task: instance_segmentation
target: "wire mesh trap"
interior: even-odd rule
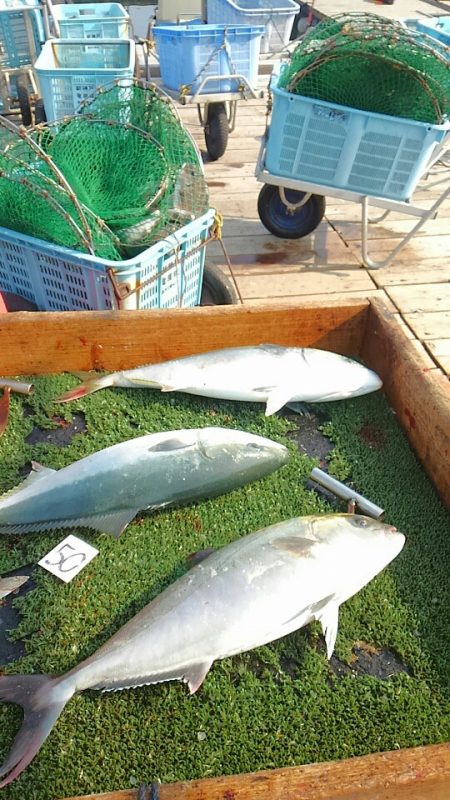
[[[84,103],[79,114],[26,131],[7,127],[1,122],[0,183],[1,223],[4,227],[104,258],[119,260],[136,254],[205,213],[208,208],[208,192],[199,153],[167,97],[152,87],[126,81],[102,90],[89,102]]]
[[[363,110],[435,124],[443,124],[450,117],[450,48],[420,32],[411,30],[394,21],[370,14],[348,13],[321,22],[308,33],[292,54],[290,62],[279,78],[279,86],[290,92]]]

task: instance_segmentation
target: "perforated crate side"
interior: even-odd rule
[[[206,214],[182,227],[178,232],[152,246],[135,258],[119,262],[108,261],[51,244],[4,228],[0,228],[0,291],[8,291],[26,298],[45,311],[78,310],[107,310],[117,307],[111,283],[107,274],[109,268],[114,270],[116,281],[138,291],[131,293],[123,307],[130,309],[187,306],[194,306],[200,302],[206,248],[198,246],[207,240],[216,213],[211,208]]]
[[[358,110],[288,93],[276,86],[276,75],[272,80],[273,103],[272,118],[267,145],[265,166],[270,173],[320,185],[363,193],[369,196],[384,197],[401,201],[409,200],[419,179],[425,171],[440,142],[449,135],[449,125],[435,125]]]

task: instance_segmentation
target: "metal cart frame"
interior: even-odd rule
[[[204,131],[206,147],[211,160],[216,160],[224,154],[228,143],[228,136],[234,131],[236,123],[237,105],[239,101],[264,97],[264,91],[253,88],[246,77],[239,73],[235,72],[225,75],[205,76],[193,94],[169,89],[163,85],[161,80],[155,79],[151,74],[150,52],[154,55],[155,63],[158,63],[152,35],[154,23],[150,21],[147,34],[147,39],[137,41],[143,47],[145,79],[154,83],[167,95],[184,106],[193,104],[197,106],[199,122]],[[207,92],[208,84],[223,80],[230,81],[230,79],[239,81],[239,91],[215,92]],[[208,62],[202,68],[199,74],[199,79],[207,66]]]
[[[439,197],[430,208],[419,207],[408,202],[402,202],[323,185],[316,184],[292,178],[281,177],[270,173],[265,167],[265,158],[268,135],[267,131],[263,138],[256,167],[255,174],[258,181],[267,185],[278,187],[280,198],[286,209],[287,214],[293,215],[299,209],[306,206],[313,198],[329,196],[361,204],[361,252],[363,264],[370,269],[378,269],[390,264],[399,252],[412,238],[428,220],[435,218],[441,205],[450,194],[450,172],[447,173],[447,178],[435,181],[434,186],[444,182],[448,184]],[[396,211],[418,218],[417,222],[383,261],[374,261],[369,255],[369,224],[375,224],[384,220],[391,211]],[[446,150],[450,143],[450,133],[434,154],[423,177],[427,178],[432,168],[443,158]],[[289,201],[285,194],[286,189],[305,194],[296,202]],[[385,210],[376,218],[369,218],[369,206]],[[299,233],[296,239],[307,234]]]
[[[43,0],[33,6],[24,6],[8,9],[13,13],[19,11],[23,13],[23,17],[29,52],[31,62],[16,67],[0,66],[0,98],[2,102],[2,114],[7,115],[21,114],[23,123],[27,125],[32,123],[29,90],[31,85],[33,99],[38,99],[39,89],[34,72],[33,66],[38,56],[30,14],[41,13],[45,41],[52,37],[50,29],[49,19],[52,9],[51,0]],[[17,99],[13,95],[11,84],[11,78],[16,78],[17,92]],[[59,30],[55,22],[55,34],[58,35]],[[7,13],[6,9],[3,13]]]

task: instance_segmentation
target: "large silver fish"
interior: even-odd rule
[[[379,389],[383,383],[375,373],[352,359],[329,351],[264,344],[257,346],[238,347],[213,351],[156,364],[149,365],[90,379],[59,397],[57,402],[65,402],[79,398],[105,387],[155,388],[164,392],[179,391],[218,399],[266,402],[266,416],[274,413],[290,401],[302,401],[306,402],[329,401],[362,395]]]
[[[300,628],[313,620],[320,620],[325,634],[328,658],[332,654],[337,634],[339,605],[364,586],[401,551],[406,537],[394,528],[372,519],[355,515],[326,515],[296,518],[265,528],[238,540],[207,557],[155,598],[91,656],[63,676],[53,678],[42,675],[13,675],[0,677],[0,699],[23,705],[24,722],[0,771],[5,786],[20,774],[40,748],[68,700],[76,693],[88,689],[110,691],[173,680],[186,681],[192,694],[200,687],[214,661],[268,643]]]
[[[0,498],[0,533],[13,534],[82,526],[118,536],[140,510],[153,511],[173,504],[221,494],[268,474],[288,461],[288,448],[269,439],[241,431],[214,427],[148,434],[101,450],[57,471],[35,464],[35,468],[21,485]]]

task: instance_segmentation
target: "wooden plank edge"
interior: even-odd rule
[[[450,509],[450,479],[449,474],[450,452],[450,382],[441,370],[430,368],[410,339],[406,337],[395,317],[380,300],[376,299],[371,304],[362,350],[363,360],[377,371],[383,381],[383,388],[418,457],[434,484],[444,504]]]
[[[268,800],[362,800],[446,800],[450,795],[450,743],[445,743],[372,754],[338,761],[324,762],[237,775],[178,782],[159,786],[157,796],[159,800]],[[65,800],[138,800],[138,790],[131,789],[69,798]]]
[[[256,307],[236,306],[199,307],[189,309],[87,312],[19,312],[0,315],[0,375],[36,374],[97,369],[118,370],[225,347],[265,343],[308,346],[335,350],[347,355],[359,355],[369,304],[367,300],[356,299],[338,303],[268,304]]]

